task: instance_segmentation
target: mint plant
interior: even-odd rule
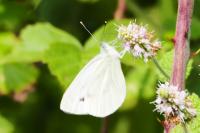
[[[66,0],[54,1],[30,0],[16,1],[2,0],[0,3],[0,107],[0,132],[5,133],[10,133],[45,132],[49,133],[60,132],[72,132],[76,133],[83,132],[91,133],[95,132],[108,133],[128,133],[132,132],[145,133],[159,133],[163,131],[166,133],[200,133],[200,109],[199,86],[200,80],[199,75],[200,71],[199,66],[199,47],[200,29],[199,2],[191,0],[168,0],[146,1],[120,0],[116,1],[112,0],[108,1],[104,0]],[[111,116],[101,119],[86,116],[80,117],[64,114],[58,109],[61,96],[64,91],[84,65],[100,51],[100,45],[89,35],[84,31],[79,23],[82,20],[88,28],[94,35],[97,40],[107,42],[117,49],[123,57],[121,62],[126,81],[127,95],[123,105]],[[107,21],[106,27],[103,21]]]

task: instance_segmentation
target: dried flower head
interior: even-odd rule
[[[181,122],[183,123],[186,121],[184,120],[189,120],[196,116],[196,110],[193,108],[192,103],[189,99],[188,96],[188,94],[185,90],[179,91],[177,86],[170,85],[168,82],[164,83],[165,84],[160,83],[158,88],[157,89],[157,97],[155,101],[152,103],[156,106],[155,111],[159,112],[159,113],[164,115],[165,119],[169,120],[169,121],[174,122],[170,120],[173,120],[175,118],[179,121],[173,124],[176,124]]]
[[[130,22],[128,26],[122,25],[118,27],[118,39],[119,39],[123,42],[123,46],[125,50],[133,54],[133,56],[137,57],[144,58],[144,61],[147,62],[149,58],[150,58],[156,55],[157,51],[161,48],[161,42],[158,40],[154,39],[154,33],[147,30],[147,29],[145,26],[139,25],[134,22]]]

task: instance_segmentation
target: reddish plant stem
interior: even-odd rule
[[[179,89],[180,90],[185,89],[185,73],[187,64],[190,54],[189,42],[190,40],[190,28],[192,16],[193,9],[193,5],[194,1],[192,0],[178,0],[178,10],[176,26],[176,31],[175,36],[173,40],[175,45],[174,56],[173,68],[171,78],[170,83],[178,87]],[[170,125],[166,127],[164,125],[164,133],[170,133],[170,131],[172,127],[171,123]]]
[[[126,10],[126,5],[125,0],[118,0],[118,6],[114,14],[114,19],[120,20],[119,19],[123,18],[125,10]]]
[[[178,11],[176,27],[176,31],[174,39],[175,49],[174,54],[174,58],[172,74],[170,83],[176,86],[178,86],[179,90],[184,89],[185,87],[185,73],[186,67],[189,57],[190,51],[189,47],[190,31],[190,27],[193,9],[193,0],[178,0]]]

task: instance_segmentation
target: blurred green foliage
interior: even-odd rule
[[[156,58],[168,75],[171,73],[171,66],[173,58],[173,45],[172,40],[175,31],[177,2],[173,0],[126,0],[127,5],[127,9],[125,13],[125,19],[118,21],[112,19],[117,6],[117,0],[19,0],[0,0],[0,133],[95,133],[100,132],[102,124],[102,119],[96,118],[89,116],[76,116],[63,113],[59,109],[59,105],[63,92],[79,71],[87,62],[99,52],[99,45],[82,27],[79,23],[82,20],[98,40],[105,41],[113,41],[116,37],[116,24],[127,24],[131,20],[137,19],[138,23],[148,24],[149,29],[155,30],[157,36],[163,41],[163,47]],[[155,98],[155,90],[157,82],[167,80],[158,70],[152,61],[145,63],[127,54],[122,61],[122,67],[126,78],[127,86],[127,97],[122,107],[115,113],[109,117],[109,133],[158,133],[162,132],[162,127],[157,118],[157,114],[153,112],[153,105],[148,103]],[[198,67],[200,60],[200,56],[198,55],[191,58],[187,70],[187,75],[186,86],[189,91],[200,95],[200,76],[199,78],[200,68]],[[198,9],[200,5],[200,0],[195,0],[194,13],[191,30],[191,54],[199,49],[200,37],[200,15]],[[199,130],[198,117],[193,128],[189,123],[189,129],[195,133]],[[173,131],[176,133],[182,133],[182,129],[178,127]],[[191,98],[197,101],[198,97],[194,94]],[[105,28],[104,21],[108,21]]]

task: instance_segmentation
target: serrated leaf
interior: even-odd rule
[[[0,133],[13,133],[14,129],[14,127],[12,123],[1,115],[0,116]]]
[[[195,118],[188,123],[187,122],[186,127],[189,133],[199,133],[200,131],[200,101],[199,103],[200,99],[196,94],[192,94],[190,97],[191,102],[192,100],[193,105],[197,112],[197,114],[196,118]],[[180,125],[176,126],[176,127],[172,129],[172,133],[183,133],[184,131],[182,126]]]
[[[49,68],[53,75],[55,75],[61,83],[62,85],[67,86],[72,80],[79,70],[81,59],[81,50],[79,45],[77,48],[77,45],[69,43],[66,43],[59,42],[51,44],[50,48],[45,52],[45,61],[48,65]]]
[[[10,64],[5,64],[0,67],[0,89],[1,93],[6,94],[10,92],[17,92],[21,91],[27,87],[28,87],[34,83],[36,82],[38,74],[38,70],[32,65],[28,64],[14,63]]]

